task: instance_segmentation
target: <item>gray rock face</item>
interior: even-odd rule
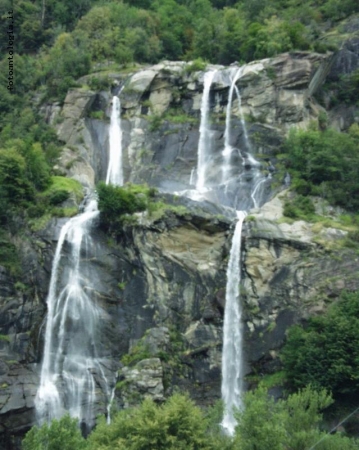
[[[329,79],[334,81],[338,81],[341,76],[349,74],[359,68],[359,37],[353,37],[344,43],[339,51],[336,55],[334,59],[332,67],[328,77]]]
[[[1,267],[0,272],[1,284],[0,293],[0,447],[8,449],[19,448],[19,439],[17,435],[21,435],[35,424],[34,401],[39,381],[36,365],[39,355],[38,351],[39,333],[45,312],[44,299],[47,289],[52,256],[51,244],[46,241],[28,236],[26,240],[16,243],[21,246],[21,257],[22,275],[20,283],[18,276],[14,277]]]
[[[111,78],[123,87],[121,94],[123,141],[123,157],[125,181],[150,184],[171,193],[193,188],[190,184],[191,174],[197,165],[197,154],[201,100],[205,72],[188,73],[185,62],[164,62],[126,76],[111,73]],[[232,122],[231,145],[239,150],[233,152],[231,163],[233,169],[231,176],[237,179],[245,171],[242,178],[250,181],[250,162],[243,167],[242,160],[249,152],[262,158],[262,169],[266,170],[273,159],[273,149],[277,147],[283,136],[292,125],[305,126],[319,114],[319,109],[311,97],[323,80],[330,63],[330,57],[306,52],[295,52],[244,65],[242,74],[237,83],[241,97],[241,102],[234,98],[232,106]],[[108,156],[108,122],[93,118],[95,114],[109,118],[111,105],[109,95],[75,88],[68,93],[64,106],[56,119],[59,138],[66,144],[58,165],[63,172],[90,188],[97,181],[105,178]],[[216,72],[210,93],[212,139],[211,160],[208,168],[209,184],[215,186],[219,185],[221,174],[219,170],[224,145],[225,115],[231,81],[238,67],[207,66]],[[224,193],[219,190],[212,200],[223,203],[225,199]],[[245,188],[236,182],[228,195],[234,199],[236,190]],[[247,118],[247,129],[243,130],[243,118]],[[51,120],[51,112],[45,112]],[[240,206],[247,209],[249,203]],[[250,142],[245,141],[247,132]]]
[[[199,404],[210,404],[220,396],[222,332],[227,264],[233,229],[234,211],[205,200],[196,203],[186,198],[173,199],[173,192],[190,189],[190,176],[197,163],[200,112],[204,72],[188,73],[184,62],[164,62],[129,75],[110,74],[118,87],[124,87],[121,93],[125,181],[151,184],[168,192],[163,201],[187,208],[184,212],[167,211],[157,218],[142,215],[137,226],[127,226],[111,239],[98,228],[91,234],[97,250],[84,262],[88,276],[96,286],[92,293],[103,310],[101,348],[105,355],[106,369],[117,376],[116,403],[122,407],[134,405],[147,395],[160,402],[176,387],[188,390]],[[342,289],[356,289],[359,269],[356,259],[350,250],[340,249],[335,260],[327,243],[339,244],[344,235],[339,229],[318,229],[302,221],[289,224],[276,222],[282,217],[282,201],[277,196],[246,222],[243,240],[243,299],[245,312],[246,372],[271,371],[279,366],[278,352],[289,326],[325,309],[327,298],[335,298]],[[0,384],[0,444],[8,450],[19,448],[16,434],[21,435],[34,424],[34,401],[42,352],[47,293],[54,251],[61,227],[66,219],[52,221],[45,230],[35,233],[19,243],[22,255],[22,285],[0,266]],[[238,82],[241,98],[233,100],[231,144],[238,150],[244,146],[245,136],[241,115],[246,119],[251,153],[261,160],[261,168],[270,172],[275,161],[274,155],[288,129],[294,125],[303,127],[318,116],[320,108],[312,97],[329,68],[330,56],[299,52],[247,64]],[[87,188],[93,188],[97,181],[105,178],[108,161],[108,120],[110,112],[110,93],[74,89],[69,92],[62,109],[57,105],[48,105],[43,111],[49,122],[54,123],[65,146],[57,166],[63,173],[78,180]],[[212,160],[209,175],[210,183],[216,184],[223,145],[225,112],[233,68],[209,66],[218,70],[211,89]],[[150,354],[128,367],[119,367],[120,358],[134,348],[140,339]],[[96,391],[99,397],[93,415],[106,412],[99,379]],[[240,156],[234,156],[233,167],[243,169]],[[348,51],[357,54],[354,41]],[[265,199],[271,196],[269,183]],[[222,203],[219,191],[216,202]],[[345,63],[338,70],[347,70]]]
[[[245,229],[243,263],[243,299],[245,307],[246,341],[245,347],[248,373],[255,368],[257,373],[265,373],[279,367],[278,351],[283,344],[288,326],[305,321],[309,316],[323,312],[331,301],[339,296],[342,290],[357,290],[359,286],[358,280],[359,262],[351,250],[342,245],[346,232],[338,229],[297,221],[291,224],[276,221],[282,218],[281,200],[280,195],[267,204],[259,213],[251,216],[256,219],[248,222]]]

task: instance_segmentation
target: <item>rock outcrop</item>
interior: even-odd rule
[[[191,174],[196,165],[201,100],[204,72],[191,72],[191,63],[177,62],[164,62],[126,75],[113,73],[108,76],[122,87],[121,95],[124,164],[125,180],[137,183],[145,183],[160,187],[170,192],[189,189]],[[251,146],[251,153],[264,160],[263,169],[267,168],[283,136],[292,125],[304,127],[319,114],[321,107],[311,98],[323,81],[330,67],[332,57],[312,53],[295,52],[245,65],[237,83],[242,99],[234,98],[232,110],[233,118],[231,142],[236,147],[243,147],[245,136],[242,118],[247,121],[247,131]],[[53,114],[52,120],[58,131],[58,137],[67,144],[58,165],[63,172],[89,186],[104,178],[107,165],[108,122],[94,118],[102,115],[108,119],[110,114],[110,99],[106,92],[97,93],[82,89],[73,89],[67,95],[64,106],[58,114]],[[216,172],[223,147],[223,139],[229,87],[238,67],[208,66],[206,70],[217,70],[210,93],[213,149],[212,182],[218,182]],[[89,80],[89,76],[82,79],[84,84]]]

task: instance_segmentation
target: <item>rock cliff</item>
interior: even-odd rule
[[[233,230],[234,211],[207,201],[196,202],[172,194],[191,189],[191,172],[196,168],[201,98],[204,72],[194,71],[192,63],[164,62],[151,67],[139,68],[130,73],[109,73],[105,76],[121,99],[125,180],[135,183],[147,183],[163,190],[160,200],[175,207],[165,208],[157,217],[145,213],[138,216],[136,224],[128,224],[116,236],[108,237],[99,227],[92,233],[97,248],[86,263],[96,298],[102,309],[103,346],[108,360],[108,370],[117,375],[115,401],[120,408],[135,404],[146,394],[161,402],[177,386],[188,391],[199,404],[210,404],[220,396],[222,332],[226,279],[226,269]],[[343,289],[357,290],[359,263],[354,252],[343,245],[346,232],[337,228],[309,224],[301,221],[285,223],[282,216],[283,191],[282,179],[273,186],[268,181],[263,198],[267,203],[259,210],[252,210],[244,225],[242,268],[242,298],[244,306],[246,375],[260,375],[273,372],[280,367],[278,351],[283,343],[287,327],[319,312]],[[47,292],[53,255],[60,229],[66,219],[53,219],[38,232],[30,232],[17,244],[22,256],[21,283],[1,267],[0,312],[0,432],[3,446],[9,450],[18,447],[19,437],[36,422],[34,402],[39,380]],[[305,127],[324,110],[313,97],[328,75],[333,76],[348,66],[340,58],[351,61],[358,47],[348,46],[338,56],[296,52],[246,65],[237,84],[240,94],[233,102],[232,146],[240,149],[248,133],[252,153],[260,162],[263,173],[274,173],[278,146],[291,126]],[[85,189],[93,188],[96,182],[105,178],[108,161],[108,134],[111,96],[108,91],[93,92],[86,87],[97,73],[80,79],[83,87],[70,90],[63,105],[45,105],[41,111],[56,129],[64,148],[55,170],[81,182]],[[207,70],[217,70],[210,94],[213,153],[209,180],[214,186],[218,181],[217,169],[223,146],[228,91],[236,67],[209,66]],[[98,400],[92,415],[107,412],[99,380],[97,388]],[[251,163],[242,165],[234,158],[233,163],[238,172],[248,170]],[[244,202],[246,210],[253,206]]]

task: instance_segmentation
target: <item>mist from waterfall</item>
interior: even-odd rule
[[[223,337],[222,366],[222,397],[225,409],[222,424],[223,429],[230,435],[234,434],[236,423],[234,416],[234,411],[242,409],[243,376],[242,371],[242,310],[240,298],[240,291],[241,271],[240,262],[242,225],[247,213],[242,211],[237,211],[238,220],[236,225],[232,243],[227,271],[226,299],[224,316]]]
[[[207,168],[211,147],[211,140],[208,120],[210,105],[210,90],[216,71],[205,72],[204,79],[204,85],[201,104],[201,117],[199,133],[200,133],[198,148],[197,173],[197,178],[196,189],[201,192],[206,186],[206,176]]]
[[[122,186],[124,181],[123,173],[122,154],[122,137],[121,120],[120,116],[121,112],[121,105],[120,100],[118,96],[114,96],[112,100],[112,105],[110,126],[109,135],[109,161],[106,179],[106,184],[111,184],[115,185]]]

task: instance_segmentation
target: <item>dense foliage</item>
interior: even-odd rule
[[[303,130],[292,130],[285,144],[285,163],[292,176],[294,189],[302,196],[311,195],[318,195],[326,199],[332,204],[341,206],[350,211],[358,211],[359,205],[359,125],[353,124],[348,133],[341,133],[331,129],[319,130],[315,129]],[[304,203],[308,201],[301,197],[302,207],[306,207],[309,214],[310,205],[305,206]]]
[[[319,429],[322,418],[321,411],[332,403],[331,397],[323,390],[317,391],[307,388],[276,402],[267,392],[265,388],[261,387],[245,395],[245,410],[237,415],[238,423],[234,439],[224,435],[219,425],[223,408],[213,407],[206,411],[199,409],[187,395],[175,394],[163,404],[156,404],[151,400],[146,398],[140,407],[119,411],[114,416],[109,426],[103,417],[87,440],[83,439],[76,427],[76,421],[66,416],[59,421],[54,421],[49,425],[44,425],[40,428],[34,427],[26,436],[23,442],[23,450],[146,450],[284,450],[289,449],[306,450],[315,444],[316,450],[353,450],[357,448],[358,442],[340,435],[331,435]]]
[[[292,0],[253,0],[249,1],[205,0],[141,0],[120,2],[92,0],[81,1],[29,0],[18,0],[16,7],[15,19],[17,54],[32,55],[41,49],[41,60],[53,51],[48,49],[54,45],[62,34],[71,36],[73,47],[62,46],[62,57],[72,58],[66,52],[70,52],[76,64],[78,58],[91,58],[94,62],[109,59],[121,63],[133,61],[144,62],[155,62],[161,59],[185,59],[201,57],[212,62],[227,64],[236,60],[252,60],[295,49],[323,51],[327,48],[321,37],[324,29],[323,23],[329,18],[333,21],[339,20],[359,10],[357,0],[308,0],[299,3]],[[11,0],[2,0],[3,11],[11,10]],[[2,24],[4,36],[6,34],[6,17],[4,13]],[[7,45],[3,39],[1,51],[5,54]],[[39,76],[44,64],[40,64],[37,69]],[[63,63],[60,58],[59,65]]]
[[[331,435],[320,430],[320,426],[322,419],[321,411],[326,408],[332,403],[332,399],[325,390],[315,391],[309,387],[276,402],[267,392],[265,388],[260,387],[255,391],[246,393],[244,403],[244,412],[238,415],[239,420],[234,441],[234,450],[306,450],[310,449],[315,445],[316,450],[353,450],[357,447],[358,443],[351,439],[338,435]]]
[[[294,326],[289,330],[286,343],[282,351],[282,359],[289,382],[295,389],[310,385],[316,388],[326,388],[332,391],[334,395],[359,392],[359,338],[358,334],[359,320],[359,293],[343,293],[339,300],[329,308],[328,312],[322,316],[310,318],[306,327]]]
[[[323,38],[328,17],[333,23],[359,11],[357,0],[307,0],[299,4],[291,0],[253,0],[249,1],[211,0],[138,0],[134,1],[64,0],[18,0],[14,12],[16,35],[16,45],[13,63],[15,70],[15,93],[11,94],[6,87],[9,64],[7,57],[7,42],[4,38],[0,43],[0,48],[4,56],[0,63],[0,130],[10,123],[15,127],[22,110],[49,99],[63,100],[68,89],[75,85],[78,78],[89,73],[97,63],[129,64],[134,62],[155,63],[162,59],[196,59],[217,63],[228,64],[234,61],[248,61],[296,49],[324,51],[333,46]],[[346,78],[338,89],[338,99],[350,100],[356,92],[357,77],[353,75]],[[2,15],[0,27],[3,36],[7,35],[8,24],[7,11],[12,10],[12,1],[0,0]],[[21,137],[21,133],[13,131],[13,136]]]
[[[65,415],[59,420],[53,420],[50,425],[46,424],[46,423],[40,427],[33,427],[27,434],[22,443],[22,450],[83,450],[87,449],[87,444],[81,435],[78,425],[78,421],[76,419],[72,419],[69,415]]]
[[[100,218],[100,222],[103,227],[108,230],[113,230],[123,223],[123,219],[125,215],[130,215],[136,212],[145,211],[148,206],[150,197],[153,197],[156,191],[155,189],[142,186],[129,184],[123,187],[108,185],[101,181],[97,186],[97,190],[99,201],[98,206],[101,213]]]

